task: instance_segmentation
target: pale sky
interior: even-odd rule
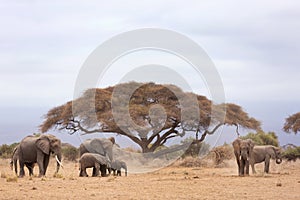
[[[262,122],[264,131],[275,131],[279,137],[281,145],[288,143],[295,143],[300,145],[300,135],[287,135],[281,130],[286,117],[300,110],[299,104],[300,100],[299,86],[300,82],[300,3],[295,0],[277,1],[257,0],[249,2],[235,1],[134,1],[127,2],[117,1],[29,1],[8,1],[0,0],[0,110],[2,114],[0,122],[0,143],[10,143],[18,141],[27,135],[38,131],[37,126],[42,123],[42,115],[55,106],[60,105],[73,98],[74,85],[81,66],[92,51],[103,42],[118,34],[140,28],[157,28],[173,30],[186,36],[200,45],[213,61],[222,79],[227,102],[231,102],[241,105],[249,114]],[[206,93],[204,88],[193,79],[192,72],[188,70],[178,61],[175,67],[182,76],[187,78],[194,87],[198,87],[197,91]],[[120,78],[116,73],[106,74],[106,85],[117,83]],[[61,134],[64,140],[75,143],[72,137]],[[122,64],[131,63],[129,58]]]

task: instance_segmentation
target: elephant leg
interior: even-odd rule
[[[92,176],[98,176],[96,174],[97,172],[96,167],[93,167],[92,170]]]
[[[20,170],[19,177],[24,177],[25,174],[24,169],[24,162],[19,160]]]
[[[121,176],[121,170],[117,170],[117,176]]]
[[[268,156],[265,160],[265,167],[264,171],[265,173],[269,173],[269,169],[270,159]]]
[[[27,163],[25,164],[29,172],[29,176],[32,176],[33,174],[33,165],[35,164],[31,163]]]
[[[100,165],[97,163],[95,163],[95,166],[93,168],[93,175],[91,176],[95,177],[99,175]]]
[[[241,175],[240,172],[241,171],[240,167],[240,163],[239,154],[238,156],[235,152],[236,161],[238,166],[238,174]]]
[[[245,162],[242,158],[241,160],[240,167],[240,174],[238,175],[243,176],[244,176],[244,175],[245,171],[244,173],[245,167]]]
[[[249,160],[245,161],[246,169],[246,175],[249,175],[249,161],[247,161]]]
[[[15,174],[17,175],[18,174],[17,165],[17,160],[15,160],[13,161],[15,169]]]
[[[103,177],[107,176],[106,173],[107,168],[106,165],[100,165],[101,176]]]
[[[50,155],[45,155],[44,158],[44,163],[43,161],[44,167],[44,174],[42,175],[45,175],[47,170],[48,165],[49,163]]]
[[[45,175],[44,164],[44,155],[42,153],[38,153],[37,158],[37,163],[39,167],[39,177],[43,177],[41,176]]]
[[[254,163],[251,163],[252,173],[255,174],[256,174],[255,167],[254,168]]]

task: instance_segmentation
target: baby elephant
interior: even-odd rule
[[[82,177],[86,177],[88,176],[86,170],[86,168],[93,168],[93,171],[92,176],[94,177],[99,175],[99,171],[101,171],[101,176],[106,176],[106,170],[111,167],[110,162],[106,157],[99,154],[93,153],[84,153],[80,158],[79,162],[80,168],[80,172],[79,176]]]
[[[125,169],[125,176],[127,176],[127,166],[125,162],[123,161],[116,160],[111,163],[111,168],[109,168],[109,172],[110,174],[112,169],[114,177],[116,175],[115,173],[117,170],[117,176],[121,176],[121,168]]]

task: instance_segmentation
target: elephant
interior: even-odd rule
[[[232,144],[234,149],[234,152],[238,166],[238,172],[239,176],[249,175],[249,165],[250,159],[253,153],[253,149],[255,145],[255,143],[250,139],[243,140],[239,138],[235,139]]]
[[[113,171],[113,175],[121,176],[121,168],[125,169],[125,176],[127,176],[127,166],[125,162],[124,161],[114,160],[111,164],[111,168],[109,168],[109,173],[110,175],[111,171]],[[117,171],[117,174],[114,173]]]
[[[24,165],[27,163],[37,163],[39,167],[39,177],[44,176],[45,176],[47,168],[49,163],[50,155],[51,153],[55,154],[55,156],[57,163],[56,172],[57,174],[61,165],[62,167],[61,162],[62,157],[61,148],[61,141],[53,135],[49,134],[45,134],[38,136],[40,137],[30,135],[24,138],[20,143],[18,149],[18,153],[20,169],[19,177],[23,177],[25,173],[24,172]]]
[[[101,176],[106,176],[106,170],[111,167],[110,161],[106,157],[96,153],[85,153],[80,157],[79,162],[79,169],[80,171],[79,176],[82,177],[87,177],[88,175],[86,171],[86,168],[93,168],[93,171],[92,176],[94,177],[99,175],[99,171],[101,171]]]
[[[14,148],[12,158],[10,162],[11,169],[13,170],[13,166],[14,167],[16,175],[18,173],[17,166],[17,162],[19,158],[19,145],[18,145]],[[33,170],[35,163],[33,162],[27,162],[25,163],[24,163],[27,168],[28,168],[29,172],[29,176],[32,176],[33,174]]]
[[[112,138],[101,138],[89,139],[85,141],[81,144],[79,148],[80,156],[81,156],[85,153],[89,152],[90,153],[95,153],[99,154],[103,156],[108,156],[108,157],[110,160],[110,162],[113,161],[113,145],[115,144],[115,140],[114,137],[110,137]]]
[[[270,159],[276,159],[276,164],[280,164],[282,162],[281,149],[281,148],[270,145],[263,145],[261,146],[255,146],[253,150],[253,154],[250,160],[251,167],[252,169],[252,173],[255,174],[256,172],[254,166],[254,164],[263,162],[264,160],[265,164],[264,171],[265,173],[269,173],[269,169]]]

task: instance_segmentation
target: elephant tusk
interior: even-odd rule
[[[59,160],[56,154],[55,157],[56,160],[62,168],[64,168],[62,164]]]

